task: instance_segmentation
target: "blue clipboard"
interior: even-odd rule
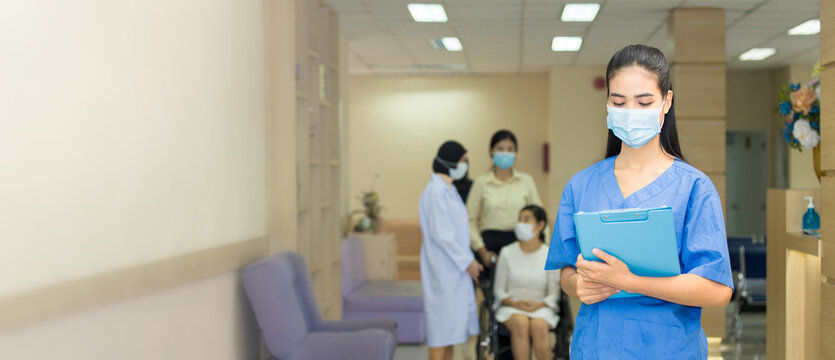
[[[671,207],[648,209],[629,209],[587,213],[575,213],[574,218],[577,240],[581,253],[586,260],[601,260],[591,252],[596,248],[606,252],[625,262],[633,273],[640,276],[657,277],[668,277],[680,275],[680,265],[675,234],[672,211]],[[622,291],[609,298],[619,298],[641,296],[641,294]]]

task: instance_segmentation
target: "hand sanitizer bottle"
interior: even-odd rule
[[[820,224],[820,217],[818,213],[816,213],[813,202],[813,196],[807,196],[803,198],[809,201],[807,212],[803,215],[802,225],[804,234],[814,236],[819,236]]]

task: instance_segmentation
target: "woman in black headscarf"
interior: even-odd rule
[[[433,173],[420,199],[419,207],[422,238],[420,265],[427,333],[427,344],[430,350],[430,360],[452,359],[452,346],[466,342],[470,336],[478,334],[478,323],[473,282],[482,269],[469,247],[469,226],[466,206],[452,184],[453,180],[462,179],[467,170],[467,156],[466,149],[455,141],[448,141],[442,145],[433,161]]]

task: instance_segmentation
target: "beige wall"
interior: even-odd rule
[[[604,158],[607,133],[606,118],[606,90],[596,90],[593,86],[593,82],[596,77],[605,75],[605,67],[581,67],[563,68],[552,68],[549,78],[550,85],[549,104],[549,141],[551,145],[551,169],[549,189],[550,201],[546,201],[549,216],[553,219],[565,185],[572,176],[581,170]]]
[[[70,3],[38,0],[0,4],[0,49],[14,49],[13,56],[0,56],[0,117],[4,125],[0,137],[0,214],[0,230],[0,301],[66,281],[98,276],[136,265],[264,236],[267,232],[266,205],[263,0],[206,3],[202,1],[105,1],[83,0]],[[171,359],[197,358],[208,359],[252,358],[257,347],[257,329],[248,317],[248,307],[241,301],[237,275],[232,274],[97,308],[0,334],[0,359],[24,359],[58,357],[70,359],[148,358]]]
[[[71,314],[0,336],[0,359],[44,359],[57,358],[69,360],[111,359],[175,359],[258,359],[260,350],[260,335],[246,299],[243,295],[237,274],[231,273],[150,295],[112,304],[78,314]]]
[[[69,3],[37,1],[4,5],[0,10],[0,47],[17,49],[14,56],[0,56],[0,118],[6,120],[0,136],[0,162],[4,168],[0,183],[0,224],[4,239],[0,245],[0,297],[60,282],[223,244],[265,235],[265,178],[262,1],[204,3],[196,0],[171,2],[162,0],[102,2],[89,0]]]
[[[519,150],[517,168],[532,175],[544,202],[548,200],[547,176],[543,171],[542,145],[547,141],[548,115],[548,78],[544,75],[516,76],[388,77],[351,77],[349,87],[348,151],[350,208],[355,209],[362,207],[356,198],[360,191],[371,186],[374,174],[381,175],[375,185],[386,211],[382,216],[392,219],[418,219],[418,206],[419,198],[430,176],[432,161],[440,144],[449,139],[459,140],[470,152],[470,176],[474,178],[488,170],[491,163],[489,156],[489,141],[494,131],[505,128],[515,132],[519,142]]]

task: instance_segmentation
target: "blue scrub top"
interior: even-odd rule
[[[685,162],[678,160],[653,182],[624,199],[614,173],[614,156],[597,163],[575,175],[566,186],[561,199],[545,269],[554,270],[575,265],[579,250],[577,245],[573,217],[573,213],[632,208],[672,207],[681,272],[695,274],[733,288],[724,221],[720,198],[711,180],[703,173]],[[571,347],[571,359],[707,359],[707,341],[701,326],[701,308],[681,305],[650,297],[640,296],[630,298],[610,299],[591,305],[582,304],[576,320]]]

